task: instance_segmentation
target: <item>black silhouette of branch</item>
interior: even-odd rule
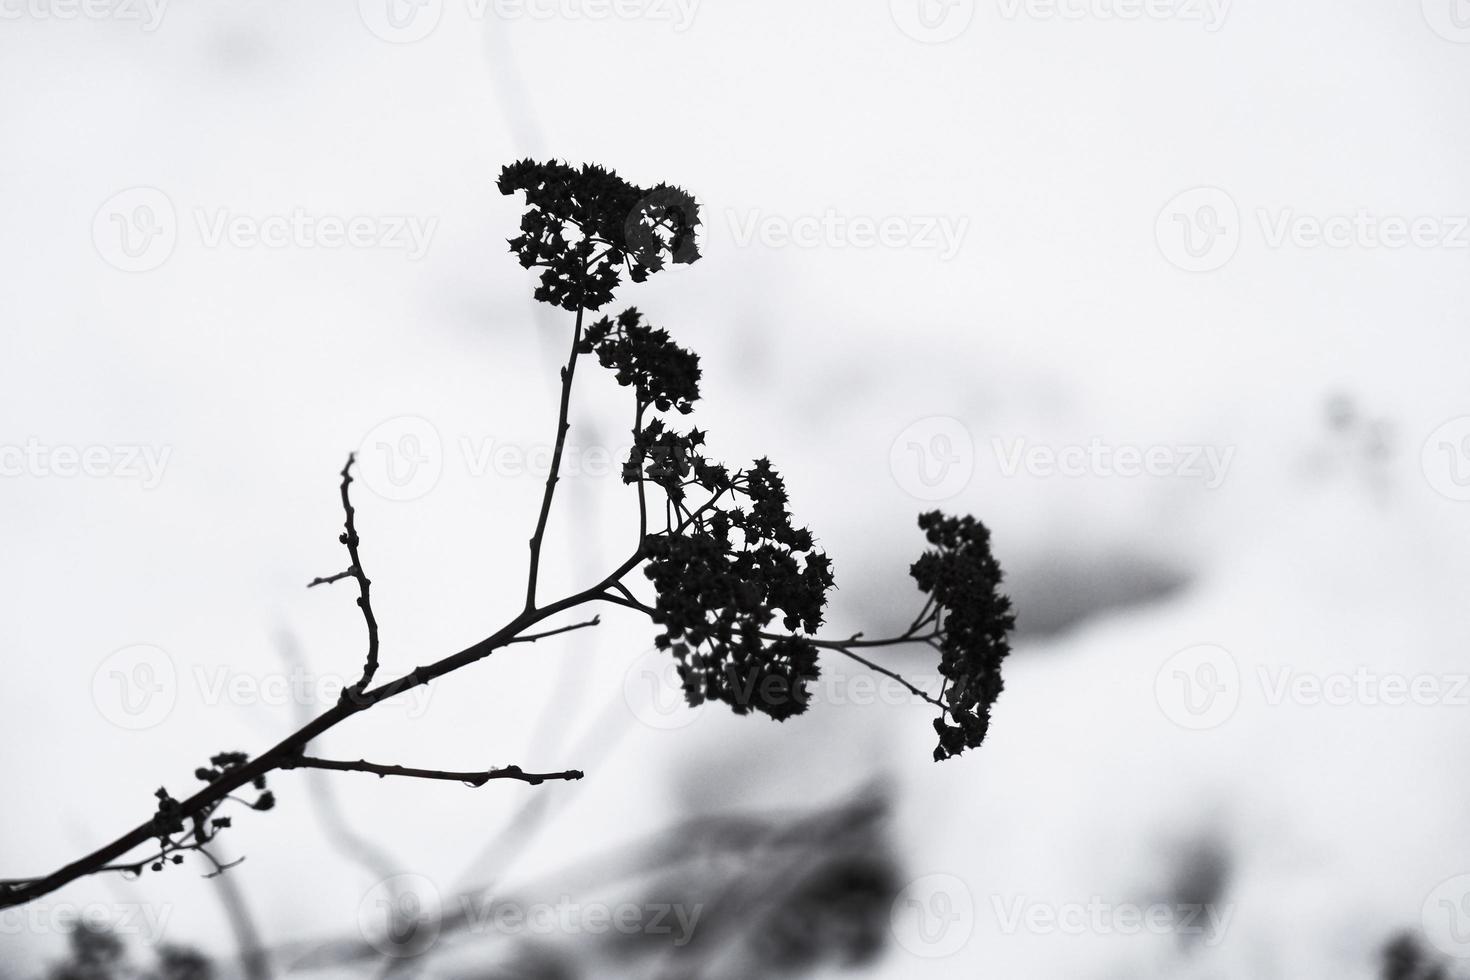
[[[529,542],[530,556],[525,605],[527,612],[535,609],[542,546],[559,475],[566,437],[570,427],[569,416],[571,391],[582,340],[584,309],[578,305],[570,353],[567,363],[560,373],[561,388],[557,429],[552,458],[535,530]],[[583,275],[587,271],[584,264]]]
[[[498,184],[503,193],[524,193],[528,208],[510,245],[525,268],[540,270],[535,299],[574,313],[571,348],[562,370],[555,446],[532,537],[524,601],[519,613],[474,644],[378,684],[379,636],[350,493],[355,456],[350,454],[339,476],[348,569],[310,582],[312,587],[354,578],[369,639],[362,676],[335,703],[258,756],[224,752],[194,774],[207,785],[180,801],[160,788],[158,809],[151,819],[46,876],[0,880],[0,908],[24,904],[85,876],[106,871],[159,870],[192,849],[213,860],[205,848],[230,819],[213,815],[226,801],[265,811],[275,803],[265,781],[276,770],[319,769],[482,784],[505,779],[534,783],[582,778],[582,772],[528,773],[516,765],[471,773],[312,758],[305,751],[315,739],[363,711],[476,663],[511,644],[533,642],[599,624],[600,617],[551,629],[541,626],[567,610],[602,601],[646,616],[662,630],[654,641],[675,659],[690,703],[720,699],[741,715],[755,710],[779,721],[805,712],[821,650],[833,650],[904,684],[940,710],[938,760],[979,746],[985,737],[1013,622],[985,527],[973,519],[926,513],[918,521],[931,546],[909,570],[928,600],[908,631],[887,641],[817,639],[833,579],[830,562],[809,530],[793,523],[784,482],[767,458],[735,471],[702,455],[705,432],[670,428],[667,413],[689,414],[699,396],[700,360],[632,308],[589,324],[584,315],[609,303],[624,274],[638,283],[669,265],[696,261],[698,208],[691,196],[667,185],[641,189],[605,169],[526,160],[505,168]],[[544,541],[566,448],[573,381],[579,355],[591,354],[635,395],[634,445],[623,469],[624,483],[637,484],[640,538],[629,556],[587,588],[543,604],[537,593]],[[919,642],[940,652],[944,687],[935,699],[855,650]],[[648,492],[664,493],[664,530],[648,530]],[[640,598],[624,579],[640,568],[655,593],[651,601]],[[126,858],[152,841],[157,853],[138,862]],[[259,794],[253,803],[234,795],[247,786]],[[701,505],[689,501],[695,489],[708,493]],[[767,631],[778,620],[785,632]]]
[[[596,626],[600,624],[600,616],[595,616],[589,620],[538,633],[521,635],[508,642],[512,643],[533,643],[539,640],[577,630]]]
[[[371,773],[380,777],[395,776],[459,782],[477,788],[492,780],[503,779],[519,780],[536,786],[551,780],[581,780],[585,773],[575,770],[551,773],[527,773],[517,766],[494,768],[480,772],[461,772],[434,770],[370,763],[364,760],[350,761],[320,759],[302,756],[282,763],[278,768],[285,769],[309,768],[338,771]]]
[[[350,497],[350,487],[353,481],[351,471],[356,459],[355,454],[350,454],[341,472],[340,496],[344,515],[344,533],[338,538],[347,548],[350,564],[346,570],[327,577],[319,577],[308,583],[308,588],[334,583],[349,577],[358,581],[359,596],[356,602],[362,613],[367,631],[368,645],[363,673],[356,684],[342,692],[342,698],[359,697],[375,676],[379,666],[379,628],[371,603],[371,582],[364,570],[359,549],[360,542],[355,523],[355,510]]]

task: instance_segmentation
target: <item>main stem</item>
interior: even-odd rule
[[[531,613],[536,607],[536,594],[543,540],[557,484],[569,426],[570,397],[582,332],[584,309],[578,305],[571,347],[566,366],[561,370],[561,390],[558,423],[551,465],[543,495],[539,516],[535,531],[529,542],[530,560],[524,610]]]
[[[355,698],[343,699],[259,756],[230,770],[181,803],[180,812],[184,819],[207,810],[258,777],[279,769],[302,753],[312,740],[379,702],[427,684],[440,677],[482,659],[506,645],[531,626],[567,609],[604,598],[603,593],[642,561],[641,553],[634,553],[598,585],[535,610],[523,611],[489,636],[467,648],[372,689]],[[76,880],[106,868],[136,848],[156,838],[158,831],[151,819],[109,843],[42,878],[0,881],[0,908],[23,905]]]

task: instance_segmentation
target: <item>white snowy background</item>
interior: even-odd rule
[[[928,912],[954,912],[936,946],[903,920],[865,976],[1370,978],[1391,935],[1428,928],[1430,947],[1470,956],[1462,874],[1470,872],[1470,693],[1465,692],[1470,515],[1470,134],[1470,13],[1460,0],[1233,2],[804,0],[629,1],[614,8],[437,0],[195,0],[164,5],[0,0],[0,316],[0,463],[0,592],[0,876],[42,875],[146,818],[160,784],[181,796],[213,751],[265,749],[309,706],[279,692],[293,649],[314,679],[354,679],[363,632],[349,589],[305,591],[306,580],[341,568],[337,474],[349,449],[364,450],[358,518],[383,636],[385,676],[443,656],[485,635],[517,609],[568,323],[530,303],[531,279],[505,250],[521,207],[493,186],[501,165],[526,156],[600,162],[641,183],[677,182],[704,205],[703,260],[619,293],[702,355],[711,453],[734,463],[768,453],[789,481],[793,508],[837,562],[831,633],[900,626],[915,610],[916,512],[937,505],[991,525],[1023,628],[984,749],[935,766],[929,708],[827,683],[809,715],[781,726],[716,709],[664,716],[642,702],[651,628],[608,610],[601,628],[511,650],[328,734],[318,753],[446,768],[588,769],[576,785],[461,787],[343,775],[331,783],[351,824],[445,894],[491,875],[528,883],[696,815],[823,807],[885,779],[898,860]],[[329,842],[302,773],[277,774],[275,813],[239,815],[220,849],[269,946],[353,935],[376,878]],[[63,951],[65,913],[95,908],[165,920],[147,934],[230,957],[235,943],[216,886],[193,864],[139,881],[94,877],[0,918],[0,970],[33,977]],[[628,489],[596,472],[564,481],[548,542],[547,593],[598,576],[631,542]],[[1220,935],[1038,926],[1081,906],[1149,906],[1197,849],[1224,855]],[[625,443],[625,402],[595,368],[579,379],[571,442],[583,460]],[[1009,452],[1163,447],[1175,471],[1131,477],[1094,463],[1078,475],[1005,465]],[[367,244],[253,241],[248,229],[290,215],[367,222]],[[548,822],[511,864],[477,858],[533,794],[552,794]],[[426,459],[419,483],[396,493],[384,444]],[[1216,670],[1215,713],[1190,715],[1183,683]],[[1367,677],[1332,704],[1277,683]],[[117,680],[162,684],[143,716],[127,714]],[[1395,677],[1432,692],[1427,704],[1383,704]],[[105,474],[64,476],[67,449],[92,450]],[[1182,467],[1198,448],[1229,462],[1215,480]],[[156,480],[126,464],[134,446],[166,462]],[[887,244],[854,238],[852,222],[889,222]],[[426,232],[417,249],[390,233],[400,219]],[[166,231],[130,258],[122,235]],[[1331,246],[1310,237],[1319,224],[1347,234]],[[1395,224],[1421,233],[1391,248]]]

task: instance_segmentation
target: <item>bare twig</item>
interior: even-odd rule
[[[595,616],[590,620],[538,633],[521,635],[511,640],[507,645],[518,643],[532,643],[538,640],[584,628],[594,627],[600,624],[600,616]]]
[[[460,782],[477,788],[492,780],[503,779],[519,780],[536,786],[549,780],[578,780],[584,778],[584,773],[576,770],[552,773],[527,773],[518,766],[491,769],[481,772],[460,772],[422,769],[399,766],[370,763],[364,760],[351,761],[322,759],[303,756],[281,763],[280,769],[306,768],[370,773],[381,777],[396,776]]]
[[[355,453],[350,453],[341,472],[340,497],[345,517],[343,533],[338,540],[346,546],[350,562],[348,569],[330,576],[316,578],[308,584],[308,588],[337,582],[350,577],[358,581],[359,595],[356,603],[362,612],[368,634],[368,647],[363,672],[358,682],[341,693],[343,699],[359,697],[367,688],[379,668],[379,628],[371,603],[371,582],[364,570],[359,549],[360,539],[355,526],[355,509],[350,499],[351,470],[355,462]]]

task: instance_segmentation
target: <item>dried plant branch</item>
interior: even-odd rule
[[[567,363],[560,373],[561,387],[558,420],[551,465],[546,482],[536,527],[529,543],[530,555],[525,604],[525,611],[535,610],[542,545],[557,484],[560,478],[560,470],[567,434],[570,428],[569,415],[571,391],[582,340],[584,309],[578,304],[571,348]],[[587,271],[584,264],[583,275]]]
[[[600,616],[594,616],[592,619],[585,621],[538,633],[521,635],[508,642],[510,643],[533,643],[539,640],[577,630],[598,626],[601,621]]]
[[[355,579],[359,587],[359,595],[356,602],[363,616],[367,632],[368,644],[363,672],[358,682],[342,692],[343,699],[359,697],[372,681],[378,670],[380,644],[378,624],[371,603],[371,580],[366,576],[360,553],[360,541],[355,522],[355,509],[351,501],[350,488],[353,481],[351,471],[356,459],[355,453],[350,453],[341,473],[340,495],[344,516],[344,531],[338,540],[347,548],[350,564],[346,570],[330,576],[316,578],[308,584],[308,588],[329,584],[348,578]]]
[[[540,272],[534,298],[574,314],[570,352],[561,373],[556,440],[530,546],[524,601],[518,613],[480,641],[375,686],[381,645],[350,492],[355,456],[350,454],[339,476],[349,568],[309,582],[311,588],[354,578],[368,639],[362,675],[335,703],[258,756],[222,752],[194,774],[207,785],[181,801],[158,789],[158,809],[149,820],[46,876],[0,881],[0,909],[30,902],[87,875],[179,863],[185,851],[201,851],[230,820],[213,815],[226,801],[265,811],[274,804],[265,777],[278,770],[321,769],[463,782],[477,787],[497,778],[534,783],[582,778],[581,772],[527,773],[515,766],[481,772],[454,772],[307,757],[312,741],[358,714],[482,660],[508,645],[536,641],[596,625],[600,617],[550,629],[541,625],[574,608],[602,601],[645,615],[661,628],[654,642],[677,660],[686,697],[694,703],[719,699],[741,714],[756,711],[781,721],[807,710],[808,684],[818,676],[819,651],[830,649],[901,682],[943,712],[936,722],[939,760],[978,746],[985,736],[1012,621],[985,526],[972,519],[925,513],[919,522],[931,546],[909,570],[929,600],[905,635],[887,641],[817,639],[834,576],[811,531],[792,522],[785,483],[767,458],[735,471],[702,455],[705,432],[670,428],[667,413],[688,414],[699,396],[700,360],[632,308],[588,324],[586,314],[606,306],[625,275],[637,283],[668,266],[697,260],[698,206],[687,193],[667,185],[639,188],[605,169],[525,160],[504,168],[498,185],[503,193],[524,193],[528,208],[510,245],[524,267]],[[538,596],[543,547],[566,449],[573,382],[579,355],[592,354],[635,394],[634,444],[623,470],[624,482],[636,484],[640,535],[632,554],[592,585],[544,605]],[[937,700],[854,650],[916,642],[938,650],[946,683]],[[648,492],[664,493],[665,528],[653,534],[648,530]],[[624,579],[641,568],[656,596],[642,601]],[[128,855],[154,842],[158,852],[139,862]],[[248,785],[260,795],[252,803],[234,794]],[[700,488],[709,495],[696,507],[688,495]],[[762,632],[778,620],[786,633]]]
[[[480,772],[461,772],[425,769],[370,763],[365,760],[349,761],[322,759],[302,756],[282,763],[278,768],[285,769],[307,768],[338,771],[371,773],[380,777],[395,776],[459,782],[477,788],[492,780],[505,779],[518,780],[535,786],[553,780],[581,780],[585,773],[575,770],[551,773],[527,773],[517,766],[494,768]]]

